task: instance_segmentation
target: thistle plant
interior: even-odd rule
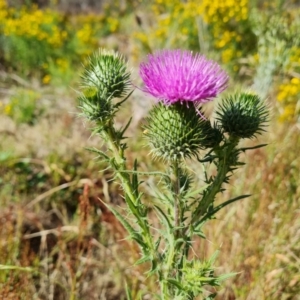
[[[240,154],[246,150],[264,146],[260,145],[250,148],[238,147],[241,139],[254,138],[263,131],[268,120],[268,111],[266,105],[258,96],[245,92],[226,97],[217,108],[215,121],[211,122],[205,114],[202,104],[212,100],[227,88],[228,77],[218,64],[199,54],[178,50],[168,50],[160,51],[148,56],[148,60],[140,65],[140,75],[144,83],[143,91],[157,99],[156,103],[150,111],[143,126],[145,139],[153,158],[163,161],[165,169],[154,172],[142,172],[138,170],[138,160],[130,167],[126,159],[127,147],[125,133],[130,123],[130,118],[123,128],[117,128],[114,121],[116,115],[133,91],[130,81],[130,75],[124,58],[117,53],[101,50],[90,59],[82,76],[82,92],[79,98],[79,105],[83,116],[94,122],[94,133],[100,136],[106,145],[106,151],[91,149],[110,166],[123,189],[127,212],[126,215],[108,205],[111,210],[127,230],[129,237],[139,245],[142,254],[136,264],[148,263],[150,268],[146,276],[155,276],[160,288],[156,298],[161,299],[213,299],[216,295],[216,288],[223,280],[235,274],[216,274],[214,264],[218,253],[205,260],[201,260],[193,255],[192,246],[196,236],[205,239],[203,228],[224,207],[250,195],[242,195],[232,199],[225,199],[216,205],[216,196],[223,191],[234,171],[243,164],[239,159]],[[159,178],[150,199],[142,192],[142,179],[155,175]],[[196,186],[195,174],[189,168],[189,161],[202,166],[204,182],[202,186]],[[150,214],[154,211],[159,222],[158,228],[154,228]],[[216,172],[211,176],[209,172],[210,165],[215,166]],[[127,294],[128,299],[132,299],[129,288]]]

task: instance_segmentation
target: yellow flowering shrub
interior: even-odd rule
[[[62,48],[69,33],[62,29],[62,16],[55,12],[48,10],[41,10],[34,6],[29,10],[23,6],[20,10],[13,8],[7,7],[5,2],[2,0],[2,4],[1,11],[5,10],[6,14],[0,14],[0,32],[4,56],[4,60],[11,64],[12,68],[28,70],[30,67],[39,68],[53,50]]]
[[[221,60],[223,63],[233,67],[235,72],[238,67],[237,60],[250,54],[255,51],[256,45],[256,38],[251,29],[251,23],[249,18],[250,14],[250,0],[245,0],[237,1],[231,0],[217,1],[203,0],[201,10],[204,21],[207,24],[209,33],[212,38],[211,42],[213,46],[220,54]]]
[[[43,11],[38,9],[36,6],[33,6],[29,13],[24,7],[19,11],[16,11],[12,9],[9,10],[10,13],[5,23],[4,21],[2,30],[5,36],[10,36],[12,35],[20,37],[33,38],[39,41],[44,41],[50,46],[57,47],[61,47],[65,40],[67,36],[67,31],[61,31],[60,24],[62,21],[62,17],[58,14],[48,10]]]
[[[242,20],[247,20],[249,11],[248,4],[249,6],[248,0],[234,1],[236,0],[226,0],[220,1],[202,0],[202,8],[204,12],[204,18],[207,23],[218,23],[222,20],[224,24],[225,24],[231,21],[238,22]]]
[[[26,75],[35,74],[40,74],[44,84],[50,83],[53,71],[57,67],[56,73],[65,74],[72,65],[80,62],[86,57],[91,54],[98,48],[100,37],[119,30],[119,20],[109,15],[103,15],[91,14],[68,16],[61,12],[49,8],[41,9],[35,5],[27,6],[22,6],[18,8],[8,6],[5,0],[0,0],[0,58],[5,64],[6,68],[12,68]]]
[[[277,101],[280,113],[279,120],[283,122],[286,122],[299,120],[300,112],[300,48],[299,31],[295,31],[300,25],[300,21],[298,18],[300,11],[300,9],[295,9],[287,14],[288,18],[285,27],[289,29],[282,34],[284,42],[282,46],[283,50],[281,56],[282,60],[282,64],[280,72],[281,75],[279,79],[280,83],[276,82],[277,89]],[[278,38],[277,43],[281,42]],[[285,23],[282,21],[281,26]],[[292,26],[296,29],[294,31]]]
[[[298,117],[300,113],[300,77],[294,77],[289,80],[290,81],[287,80],[278,87],[277,99],[280,104],[280,121],[291,121]]]
[[[7,10],[7,5],[5,0],[0,0],[0,23],[1,25],[1,21],[5,19],[8,13]]]
[[[135,37],[143,46],[145,50],[157,48],[176,47],[198,50],[207,47],[207,45],[200,45],[200,43],[205,43],[209,44],[209,48],[215,50],[219,53],[221,61],[226,64],[235,64],[236,60],[255,48],[255,36],[251,31],[249,17],[249,0],[243,0],[239,1],[229,0],[217,1],[205,0],[201,1],[193,0],[182,1],[178,0],[168,0],[164,1],[160,0],[155,0],[150,7],[152,14],[152,26],[144,31],[139,31],[135,33]]]
[[[153,25],[145,31],[141,30],[134,33],[134,38],[141,43],[141,44],[146,51],[156,48],[180,47],[190,49],[195,49],[199,48],[197,23],[195,18],[199,15],[199,5],[198,1],[192,0],[187,1],[175,0],[154,0],[151,4],[149,14],[152,15],[153,21]]]

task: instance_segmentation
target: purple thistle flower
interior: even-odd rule
[[[145,85],[143,91],[155,97],[160,101],[167,105],[179,102],[192,102],[197,105],[210,101],[221,92],[226,89],[229,78],[227,74],[216,62],[209,60],[204,56],[197,53],[194,55],[191,51],[173,50],[163,50],[148,56],[148,62],[141,63],[140,68],[140,73]]]

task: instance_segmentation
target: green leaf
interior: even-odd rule
[[[151,262],[152,263],[150,271],[148,272],[148,276],[150,276],[155,273],[156,273],[158,265],[156,260],[154,259],[152,259]]]
[[[200,277],[198,278],[199,282],[204,283],[210,282],[214,282],[216,279],[217,278],[209,277]]]
[[[162,237],[160,236],[155,243],[155,249],[157,253]]]
[[[187,241],[183,238],[178,238],[177,240],[176,238],[174,245],[181,244],[185,243]]]
[[[199,162],[204,163],[204,162],[208,162],[212,163],[213,160],[219,157],[215,155],[210,155],[208,156],[207,156],[203,159],[198,159]]]
[[[124,102],[128,100],[128,99],[134,91],[133,89],[124,99],[115,104],[115,108],[117,108],[123,104]]]
[[[184,291],[184,287],[182,286],[178,280],[171,278],[167,278],[166,281],[171,284],[177,287],[180,291]]]
[[[232,203],[237,201],[248,197],[252,195],[248,194],[246,195],[242,195],[229,200],[221,204],[214,208],[209,210],[208,213],[201,218],[200,221],[197,222],[195,227],[197,228],[200,224],[213,217],[219,210]]]
[[[185,198],[190,198],[200,193],[210,185],[208,184],[204,185],[204,186],[200,188],[190,192],[185,195]]]
[[[269,144],[260,144],[258,145],[257,145],[253,147],[249,147],[239,148],[239,150],[245,152],[247,150],[251,150],[267,146]]]
[[[209,265],[213,265],[215,262],[220,252],[218,249],[217,251],[215,251],[208,261]]]
[[[154,206],[154,207],[158,213],[160,217],[160,219],[168,229],[170,233],[173,229],[173,227],[170,221],[167,216],[159,206],[155,205]]]
[[[104,158],[104,159],[108,161],[110,160],[109,156],[106,155],[103,151],[99,150],[96,148],[91,148],[87,147],[84,149],[90,150],[88,151],[94,152],[98,154],[100,154],[98,155]]]
[[[103,202],[106,207],[110,210],[121,223],[127,231],[132,239],[136,241],[143,249],[147,249],[147,245],[144,243],[142,235],[139,234],[125,219],[119,212],[109,205]]]
[[[140,259],[136,261],[134,265],[139,265],[144,263],[148,261],[151,261],[151,259],[150,255],[146,255],[140,258]]]
[[[221,282],[228,279],[233,277],[239,274],[240,273],[229,273],[227,274],[221,275],[217,277],[218,282]]]
[[[125,287],[126,295],[127,300],[133,300],[132,295],[127,283],[125,283]]]
[[[206,239],[206,237],[204,233],[199,229],[196,230],[192,232],[194,233],[194,234],[204,239]]]
[[[132,116],[127,123],[122,130],[121,128],[119,132],[118,131],[119,137],[120,139],[124,139],[126,137],[123,137],[123,136],[125,132],[128,128],[131,123],[132,119]]]
[[[160,192],[161,191],[155,190],[154,193],[154,197],[158,199],[157,200],[162,203],[169,206],[169,207],[173,207],[174,203],[173,204],[173,199],[167,195]],[[156,200],[155,202],[157,202]]]
[[[137,207],[132,201],[130,197],[126,194],[125,195],[125,200],[129,208],[132,213],[136,218],[138,222],[139,225],[143,228],[144,228],[144,224],[145,225],[142,217],[141,216],[139,211]]]
[[[134,191],[136,197],[138,197],[138,188],[139,184],[138,177],[138,173],[134,173],[132,175],[132,187]],[[133,169],[136,172],[137,170],[137,159],[135,159]]]

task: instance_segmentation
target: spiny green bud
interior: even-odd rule
[[[113,116],[115,111],[114,106],[110,99],[105,99],[100,96],[97,92],[96,90],[91,88],[92,89],[86,89],[79,97],[79,107],[82,111],[84,116],[88,119],[92,121],[97,121],[103,124],[105,124],[107,120],[108,122]]]
[[[90,58],[82,76],[82,85],[84,89],[90,90],[91,88],[96,90],[98,95],[102,99],[115,98],[119,98],[124,96],[128,92],[130,81],[130,74],[127,70],[127,66],[125,61],[123,57],[119,54],[113,51],[109,51],[102,49],[97,53]]]
[[[200,149],[204,149],[211,145],[211,136],[212,128],[209,121],[207,121],[193,105],[189,106],[178,103],[169,106],[159,103],[150,111],[147,120],[144,133],[152,147],[152,153],[156,156],[168,160],[175,160],[183,158],[189,158],[196,155]]]
[[[217,112],[217,119],[221,124],[223,131],[229,133],[230,136],[240,138],[252,138],[264,131],[265,124],[268,120],[268,112],[267,107],[258,95],[251,94],[247,93],[241,93],[229,97],[224,100],[220,105]]]
[[[101,50],[88,60],[89,62],[85,68],[82,76],[82,85],[83,91],[79,97],[79,108],[83,111],[83,115],[87,117],[90,120],[99,122],[103,125],[108,121],[112,119],[120,104],[114,104],[112,101],[113,98],[119,98],[125,96],[129,89],[130,81],[130,74],[126,69],[126,63],[122,56],[112,51]]]

